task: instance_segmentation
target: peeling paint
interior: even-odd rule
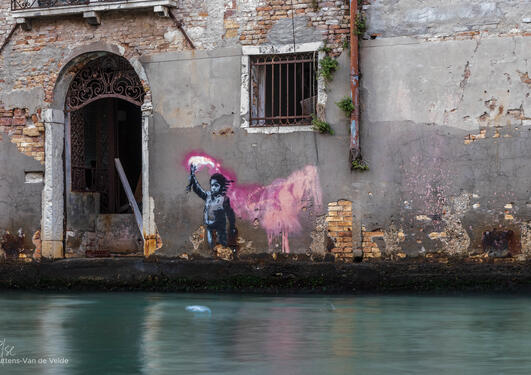
[[[310,234],[312,241],[310,245],[310,252],[317,254],[324,254],[332,249],[333,245],[332,240],[328,236],[326,231],[327,225],[325,220],[326,216],[325,215],[321,215],[316,217],[314,230]]]
[[[6,258],[18,258],[20,253],[24,250],[24,243],[25,235],[20,228],[16,235],[11,234],[9,231],[5,231],[0,238],[0,247],[5,254]]]
[[[205,229],[203,225],[201,225],[197,230],[193,232],[189,239],[193,246],[194,251],[198,251],[201,245],[204,245],[206,237],[205,236]]]
[[[396,255],[400,253],[402,249],[400,244],[405,241],[405,235],[402,229],[398,229],[393,223],[389,227],[384,230],[384,234],[383,236],[385,244],[385,255],[390,256]]]
[[[40,230],[37,230],[32,237],[32,242],[35,247],[33,254],[33,258],[37,261],[41,259],[42,253],[42,247],[41,234]]]

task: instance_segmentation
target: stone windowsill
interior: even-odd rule
[[[12,16],[15,18],[30,18],[52,16],[68,15],[83,14],[87,12],[102,12],[116,10],[138,9],[145,8],[153,8],[158,6],[169,7],[176,7],[176,0],[129,0],[127,1],[103,2],[95,2],[88,4],[59,6],[47,8],[31,8],[12,11]]]

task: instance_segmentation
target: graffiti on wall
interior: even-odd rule
[[[287,178],[278,178],[268,185],[250,184],[239,184],[236,175],[223,167],[220,161],[205,153],[199,152],[191,152],[185,157],[184,166],[190,173],[188,190],[192,190],[205,201],[204,216],[204,223],[207,228],[207,238],[211,247],[216,244],[214,236],[221,245],[225,242],[230,246],[231,238],[236,235],[235,216],[263,228],[266,232],[270,249],[278,241],[283,252],[290,253],[289,236],[298,233],[302,230],[301,217],[303,211],[312,216],[321,210],[322,204],[322,195],[316,166],[307,166],[292,173]],[[205,191],[197,182],[196,173],[204,169],[208,170],[210,177],[210,191]]]
[[[199,197],[205,201],[203,220],[206,227],[207,239],[209,245],[212,249],[218,243],[224,246],[229,246],[229,239],[227,233],[227,220],[229,225],[230,240],[231,246],[235,240],[237,232],[235,225],[235,215],[230,203],[230,198],[226,196],[227,190],[233,181],[228,179],[222,173],[214,173],[210,178],[210,190],[204,190],[197,180],[195,173],[202,164],[198,161],[197,165],[192,161],[190,164],[190,171],[189,184],[187,187],[187,191],[193,190]]]

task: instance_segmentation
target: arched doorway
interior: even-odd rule
[[[65,256],[104,256],[112,254],[142,254],[143,248],[141,221],[132,209],[133,205],[142,206],[142,116],[140,108],[144,100],[145,93],[140,80],[133,68],[125,58],[112,54],[106,54],[90,61],[79,70],[71,82],[65,100],[66,123],[65,152],[66,241]],[[124,169],[121,177],[115,159]]]
[[[139,107],[120,99],[112,98],[103,98],[95,101],[78,110],[72,112],[70,116],[70,137],[71,173],[72,179],[71,190],[78,192],[96,192],[100,194],[99,211],[106,214],[132,213],[127,196],[116,169],[114,160],[119,158],[137,203],[141,204],[141,112]]]

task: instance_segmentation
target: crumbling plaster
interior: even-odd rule
[[[528,1],[500,0],[483,1],[479,0],[372,0],[369,4],[364,6],[368,17],[367,22],[368,26],[367,35],[377,35],[385,38],[399,36],[430,37],[436,35],[450,35],[461,32],[483,30],[495,33],[505,33],[517,30],[526,32],[531,30],[531,7]]]
[[[456,40],[425,42],[404,38],[390,38],[383,40],[371,40],[362,42],[361,61],[364,78],[362,84],[365,94],[364,101],[364,109],[370,121],[408,121],[454,127],[476,132],[481,124],[480,116],[489,111],[485,103],[494,98],[504,111],[522,108],[523,112],[531,115],[531,98],[527,95],[530,87],[520,80],[521,73],[528,71],[528,62],[531,58],[529,37],[518,36],[506,37],[479,36],[472,40]],[[386,61],[386,64],[376,64],[375,61]],[[499,125],[506,126],[507,122],[499,121]]]
[[[361,46],[362,92],[362,115],[361,142],[364,157],[371,170],[360,175],[359,182],[364,225],[368,231],[384,228],[386,248],[384,253],[416,256],[442,251],[449,255],[468,255],[482,252],[481,241],[483,233],[493,229],[522,231],[514,229],[530,220],[531,213],[528,207],[530,179],[529,157],[531,128],[527,117],[531,110],[528,85],[522,76],[528,69],[530,39],[523,35],[505,36],[480,34],[463,40],[437,40],[429,41],[400,37],[393,37],[363,41]],[[512,201],[511,209],[504,208]]]

